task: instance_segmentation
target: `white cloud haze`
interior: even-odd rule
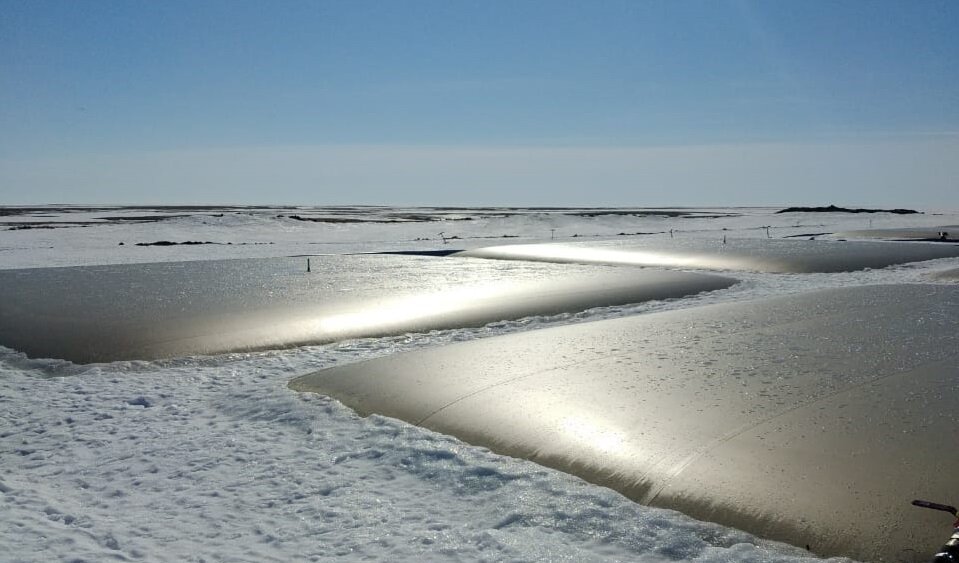
[[[212,203],[460,205],[723,205],[858,204],[931,207],[953,204],[959,189],[959,135],[947,135],[862,142],[743,144],[653,147],[494,147],[470,146],[334,145],[205,149],[107,154],[26,160],[0,160],[0,204],[57,203]]]

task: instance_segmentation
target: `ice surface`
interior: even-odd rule
[[[534,464],[497,455],[429,431],[381,417],[360,418],[333,400],[291,392],[285,385],[293,377],[329,367],[442,344],[572,323],[852,285],[925,282],[927,274],[959,267],[959,259],[939,260],[850,273],[788,274],[736,273],[744,281],[729,289],[693,297],[498,322],[481,327],[416,333],[268,352],[80,366],[65,361],[29,360],[16,351],[0,350],[0,553],[9,561],[87,560],[206,561],[378,560],[541,561],[801,561],[810,554],[668,511],[639,506],[614,492]],[[149,215],[147,210],[72,211],[43,208],[44,221],[92,221],[96,226],[0,230],[0,269],[213,260],[392,250],[471,248],[507,242],[528,243],[589,241],[611,246],[666,239],[713,242],[766,237],[767,224],[772,237],[861,229],[959,224],[959,215],[847,216],[840,214],[774,214],[768,209],[703,209],[701,214],[587,214],[561,210],[413,211],[436,215],[437,221],[390,223],[312,223],[276,216],[315,213],[312,209],[242,209],[160,212],[180,216],[157,222],[103,221],[103,217]],[[134,243],[160,240],[230,242],[235,244],[138,248]],[[360,209],[358,217],[374,217],[385,210]],[[498,265],[520,270],[528,264],[505,261]],[[944,540],[950,531],[948,517],[941,524]]]

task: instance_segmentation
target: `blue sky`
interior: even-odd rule
[[[337,1],[319,2],[82,1],[0,0],[0,202],[501,204],[646,205],[841,203],[959,206],[959,3],[951,1],[580,1]]]

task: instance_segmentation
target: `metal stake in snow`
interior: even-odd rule
[[[550,229],[551,233],[551,240],[554,240],[555,236],[555,228],[552,228]]]
[[[310,258],[307,258],[307,271],[308,273],[311,272],[311,267]]]
[[[437,234],[442,238],[443,242],[443,244],[448,244],[448,241],[446,237],[445,236],[445,232],[441,232]]]
[[[674,239],[673,230],[673,229],[670,229],[669,231],[671,240],[673,237]]]
[[[768,226],[765,227],[767,238],[771,238],[770,233],[770,227]]]

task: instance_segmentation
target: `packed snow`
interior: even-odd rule
[[[497,322],[491,325],[258,353],[84,365],[49,359],[29,359],[15,350],[0,348],[0,558],[10,561],[320,561],[324,560],[589,561],[798,561],[812,556],[797,548],[761,540],[740,531],[694,520],[676,512],[640,506],[611,491],[523,460],[502,456],[383,416],[361,418],[330,398],[288,390],[288,380],[319,369],[443,343],[567,323],[833,287],[879,283],[935,283],[934,274],[959,267],[959,259],[942,259],[875,270],[824,274],[734,273],[743,282],[729,289],[688,298]],[[558,210],[423,210],[364,208],[357,210],[257,209],[147,212],[143,210],[76,211],[50,207],[42,219],[22,215],[5,223],[48,221],[53,228],[0,229],[0,268],[16,268],[473,247],[495,244],[560,241],[616,244],[648,237],[686,237],[717,241],[873,228],[958,224],[959,214],[919,215],[774,214],[768,209],[710,209],[693,216],[568,213]],[[179,215],[158,222],[104,221],[102,217],[164,215]],[[137,247],[135,242],[219,241],[216,245]],[[357,222],[315,222],[287,217],[291,215],[363,219]]]

